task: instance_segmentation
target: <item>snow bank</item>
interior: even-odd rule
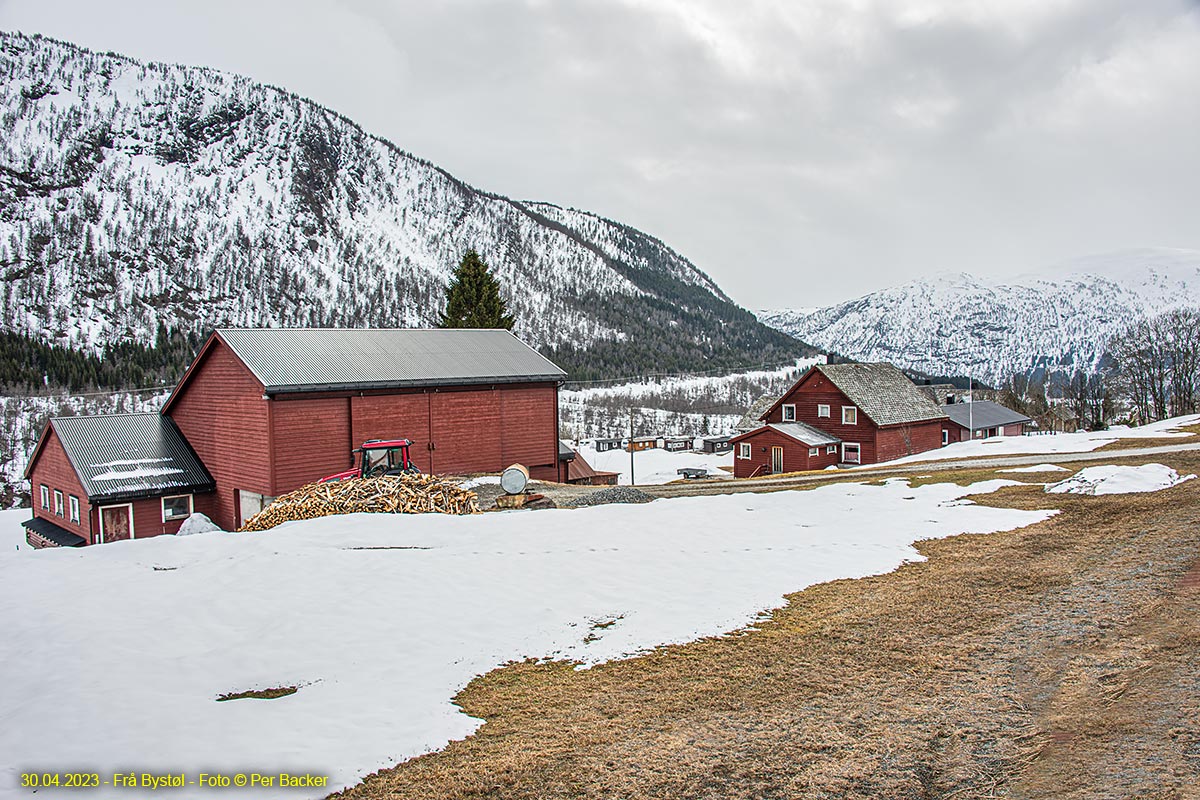
[[[1033,524],[1056,512],[1002,509],[970,504],[963,497],[1014,483],[996,479],[973,487],[841,484],[812,490],[662,500],[644,505],[469,516],[348,515],[290,524],[260,534],[155,538],[18,556],[0,554],[0,613],[5,657],[0,660],[0,796],[19,797],[17,768],[111,771],[119,767],[183,771],[264,767],[329,773],[333,791],[369,773],[467,736],[480,725],[450,701],[471,679],[513,660],[550,658],[595,663],[652,648],[743,628],[789,593],[819,582],[886,572],[919,556],[911,542],[967,532],[993,532]],[[215,702],[221,693],[294,685],[298,692],[280,699]],[[254,797],[306,797],[305,791],[265,791]],[[209,796],[190,787],[171,792],[173,797]]]
[[[463,481],[458,484],[459,488],[468,490],[485,485],[500,485],[500,476],[481,476]]]
[[[658,485],[681,479],[678,468],[702,468],[707,470],[712,478],[732,478],[732,473],[722,467],[733,468],[733,453],[717,454],[686,452],[669,452],[659,447],[634,453],[634,477],[638,485]],[[592,467],[599,471],[618,472],[620,485],[630,485],[630,453],[621,449],[598,453],[590,444],[582,444],[577,450]]]
[[[997,437],[961,442],[887,462],[893,464],[986,456],[1089,452],[1116,441],[1125,439],[1176,438],[1183,439],[1194,438],[1193,433],[1176,431],[1179,427],[1200,423],[1200,414],[1165,420],[1135,428],[1115,426],[1105,431],[1023,436]]]
[[[204,514],[196,512],[190,515],[182,524],[176,535],[181,536],[215,532],[226,532]]]
[[[1028,466],[997,470],[1001,473],[1033,473],[1056,472],[1069,472],[1070,470],[1061,466],[1050,464],[1040,464]]]
[[[1081,470],[1072,477],[1047,486],[1045,491],[1049,493],[1068,493],[1094,495],[1153,492],[1166,489],[1196,477],[1193,473],[1182,477],[1173,469],[1159,463],[1152,463],[1139,466],[1122,466],[1110,465],[1090,467]]]
[[[29,552],[34,549],[26,543],[26,532],[21,523],[32,518],[32,513],[30,509],[13,509],[0,511],[0,555],[18,552]]]

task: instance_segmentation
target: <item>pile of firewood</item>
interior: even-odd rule
[[[470,514],[479,512],[475,493],[458,487],[454,482],[430,475],[413,474],[401,476],[389,476],[310,484],[279,497],[266,508],[246,521],[240,531],[262,531],[288,521],[311,519],[329,515],[356,513],[425,513]]]

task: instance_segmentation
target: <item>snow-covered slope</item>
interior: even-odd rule
[[[1077,259],[1005,283],[985,281],[965,273],[948,274],[917,280],[817,311],[765,311],[758,314],[765,323],[818,346],[863,360],[884,360],[934,375],[969,375],[996,384],[1015,372],[1094,370],[1102,364],[1108,339],[1133,319],[1181,307],[1200,307],[1200,251],[1149,247]]]
[[[39,37],[0,35],[0,327],[74,346],[94,346],[113,340],[151,340],[158,326],[202,330],[217,325],[331,325],[422,326],[435,322],[450,271],[468,248],[476,248],[497,274],[518,320],[517,333],[535,345],[585,349],[634,341],[648,353],[668,339],[680,353],[681,366],[710,367],[709,358],[734,366],[768,354],[799,356],[794,344],[732,303],[704,273],[650,235],[588,213],[476,191],[439,168],[363,131],[349,120],[293,94],[211,69],[144,63]]]

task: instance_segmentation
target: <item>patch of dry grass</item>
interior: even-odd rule
[[[957,536],[918,544],[927,559],[881,576],[821,584],[790,596],[788,604],[750,631],[661,649],[645,656],[578,671],[563,663],[510,665],[475,680],[455,699],[466,712],[488,720],[473,737],[374,775],[339,798],[776,798],[1195,797],[1200,765],[1200,581],[1189,578],[1200,558],[1200,480],[1159,493],[1096,497],[1044,494],[1039,486],[1012,486],[974,499],[982,504],[1020,508],[1060,507],[1062,513],[1040,524],[1008,533]],[[995,476],[992,470],[968,470],[920,480],[968,482]],[[1200,471],[1200,456],[1185,454],[1160,459],[1181,471]]]
[[[248,690],[239,692],[227,693],[221,695],[216,698],[217,702],[222,702],[241,699],[275,699],[291,695],[298,691],[298,686],[283,686],[258,690]]]

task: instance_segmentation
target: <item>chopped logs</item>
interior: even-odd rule
[[[425,513],[470,514],[479,512],[475,493],[458,487],[454,482],[430,475],[406,475],[344,480],[335,482],[310,484],[277,498],[271,505],[249,519],[240,530],[245,531],[262,531],[288,521],[311,519],[329,515],[356,513]]]

